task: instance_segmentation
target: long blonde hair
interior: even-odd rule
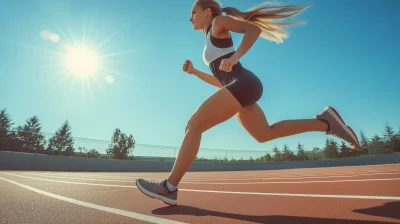
[[[195,3],[203,9],[211,8],[213,18],[223,13],[234,18],[238,20],[247,22],[256,25],[262,29],[262,33],[259,35],[263,38],[278,43],[283,43],[283,40],[289,37],[288,33],[284,29],[284,28],[298,24],[304,23],[304,21],[284,22],[277,22],[274,20],[288,18],[296,15],[312,4],[308,4],[304,6],[288,5],[282,5],[280,4],[267,2],[243,12],[238,9],[234,7],[229,7],[221,8],[220,4],[215,0],[195,0]]]

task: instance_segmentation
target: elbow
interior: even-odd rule
[[[258,26],[253,24],[251,26],[250,25],[246,31],[246,33],[251,34],[249,35],[254,35],[258,37],[262,33],[262,29]]]
[[[255,26],[254,31],[255,29],[254,33],[255,32],[257,36],[260,36],[261,32],[262,34],[262,29],[258,26],[255,25],[254,28]]]

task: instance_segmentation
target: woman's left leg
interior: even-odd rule
[[[245,107],[239,111],[236,117],[239,122],[249,134],[255,138],[258,142],[262,143],[276,139],[308,132],[321,132],[338,137],[345,141],[350,145],[352,149],[359,149],[359,143],[356,135],[349,126],[346,125],[337,111],[331,107],[327,107],[318,115],[312,118],[285,120],[280,121],[273,124],[269,125],[263,111],[257,103]]]
[[[257,141],[261,143],[284,137],[295,135],[308,132],[321,132],[338,137],[349,143],[350,146],[354,149],[359,148],[359,143],[356,135],[352,129],[344,121],[336,110],[331,107],[327,107],[318,115],[313,118],[296,119],[288,120],[283,120],[270,125],[268,123],[264,113],[260,106],[256,103],[261,97],[263,90],[262,84],[258,77],[248,70],[244,71],[248,71],[248,75],[239,77],[239,82],[232,83],[231,90],[240,100],[244,106],[238,113],[236,117],[239,122],[250,135],[254,137]]]
[[[266,117],[262,109],[257,103],[243,107],[236,115],[237,120],[250,135],[256,140],[261,143],[284,137],[295,135],[302,133],[309,132],[324,132],[329,128],[326,122],[316,119],[303,119],[283,120],[275,123],[271,125],[268,124]]]
[[[172,191],[168,189],[167,184],[169,183],[174,186],[177,187],[181,179],[187,171],[195,158],[198,152],[200,144],[202,133],[211,128],[233,117],[242,107],[241,105],[226,87],[220,89],[205,101],[202,104],[195,112],[187,123],[184,139],[172,170],[168,179],[156,182],[152,182],[141,179],[136,180],[136,184],[140,190],[148,196],[162,200],[165,204],[174,205],[177,203],[177,189]]]
[[[202,133],[215,126],[231,118],[242,108],[240,104],[227,88],[225,87],[220,89],[205,101],[203,103],[195,112],[190,119],[187,124],[185,132],[185,136],[177,157],[170,175],[168,181],[176,187],[185,173],[190,166],[197,155],[200,144]]]

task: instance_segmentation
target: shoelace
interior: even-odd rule
[[[160,180],[162,181],[149,181],[149,183],[153,188],[155,184],[156,185],[160,186],[163,189],[165,193],[169,195],[173,193],[172,191],[168,191],[170,190],[165,186],[164,186],[163,182],[164,184],[164,180]]]
[[[164,188],[162,179],[161,181],[147,181],[149,186],[153,189],[155,187],[159,187]]]
[[[162,182],[164,181],[148,181],[149,184],[154,185],[158,185],[162,186]]]

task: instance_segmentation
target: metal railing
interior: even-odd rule
[[[35,153],[39,153],[56,155],[77,156],[85,156],[91,150],[96,150],[100,155],[100,157],[105,158],[109,157],[106,152],[110,145],[111,141],[78,137],[72,137],[73,141],[73,150],[69,149],[65,149],[66,147],[53,148],[52,150],[49,150],[49,142],[55,133],[39,132],[41,133],[25,133],[22,137],[15,134],[4,135],[0,136],[0,151],[9,151]],[[197,158],[225,160],[238,160],[242,159],[247,160],[252,158],[255,159],[263,156],[267,153],[272,154],[271,150],[260,151],[248,150],[236,150],[220,149],[200,148]],[[132,154],[129,156],[138,157],[175,158],[179,152],[179,147],[144,144],[139,144],[135,143]]]

